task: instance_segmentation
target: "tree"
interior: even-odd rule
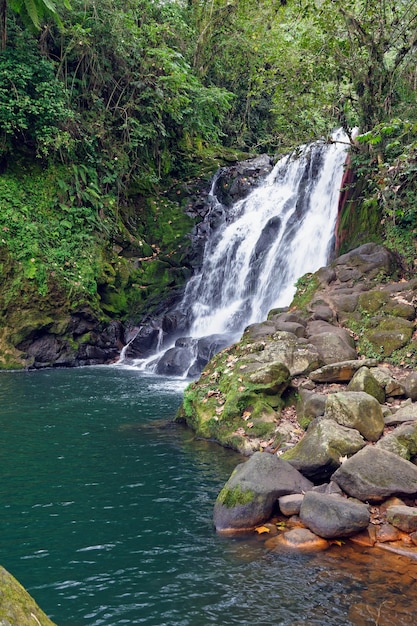
[[[1,50],[5,49],[7,41],[7,9],[9,8],[15,13],[19,15],[25,25],[38,31],[40,30],[42,21],[47,18],[51,18],[59,24],[60,20],[55,3],[51,0],[0,0],[0,16]],[[62,4],[67,8],[71,7],[68,0],[62,0]]]

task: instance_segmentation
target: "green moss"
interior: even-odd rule
[[[308,273],[297,280],[296,285],[296,293],[290,306],[301,310],[305,309],[310,302],[317,289],[319,285],[319,280],[315,274]]]
[[[240,505],[244,505],[252,502],[255,496],[254,492],[251,490],[243,490],[241,486],[237,485],[236,487],[230,488],[226,484],[221,491],[218,496],[217,501],[227,508],[232,508]]]
[[[53,623],[37,605],[35,601],[13,576],[7,572],[4,568],[0,567],[0,624],[18,626],[34,626],[36,623],[39,626],[54,626]]]

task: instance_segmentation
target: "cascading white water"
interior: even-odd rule
[[[254,190],[247,198],[237,203],[228,214],[224,223],[207,243],[201,272],[189,282],[180,308],[191,312],[192,323],[189,336],[198,337],[219,333],[240,334],[248,324],[265,319],[270,308],[288,305],[295,291],[294,283],[302,274],[315,271],[327,262],[337,216],[337,205],[348,141],[342,130],[336,132],[331,143],[318,142],[299,149],[296,155],[288,155],[280,160],[262,185]]]
[[[261,185],[248,196],[229,209],[222,207],[215,197],[216,177],[212,189],[212,211],[216,211],[216,228],[209,234],[205,247],[202,268],[187,284],[183,299],[173,311],[189,321],[185,338],[162,341],[162,332],[159,326],[154,356],[134,361],[134,365],[151,369],[161,374],[188,375],[195,376],[216,351],[238,339],[247,325],[265,320],[270,309],[290,305],[298,278],[308,272],[313,272],[327,263],[334,234],[340,188],[349,140],[341,130],[334,134],[331,142],[320,141],[301,147],[294,153],[283,157]]]

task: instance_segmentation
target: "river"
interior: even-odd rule
[[[1,484],[0,563],[20,580],[48,615],[60,626],[110,626],[143,624],[147,626],[312,625],[413,624],[417,609],[414,591],[417,566],[406,559],[377,550],[335,546],[325,553],[311,556],[273,553],[266,550],[261,537],[224,538],[214,534],[212,523],[213,500],[241,457],[214,444],[196,440],[191,431],[171,423],[182,396],[184,381],[147,376],[118,366],[34,372],[4,372],[0,374]]]

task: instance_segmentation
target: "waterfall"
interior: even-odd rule
[[[336,131],[330,143],[320,141],[304,146],[280,159],[261,185],[253,190],[251,194],[228,209],[220,205],[215,195],[215,180],[211,192],[211,211],[216,211],[216,226],[207,239],[201,270],[188,281],[183,298],[175,310],[188,321],[187,336],[177,340],[176,344],[162,354],[141,361],[142,366],[151,366],[157,373],[195,376],[216,351],[238,339],[247,325],[265,320],[270,309],[289,305],[294,294],[296,280],[305,273],[315,271],[327,263],[333,242],[341,180],[349,141],[343,131]]]

